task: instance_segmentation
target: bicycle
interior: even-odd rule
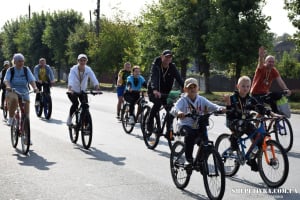
[[[149,107],[147,100],[146,102],[145,95],[146,91],[140,91],[141,95],[139,99],[137,101],[138,107],[136,113],[136,115],[134,115],[134,123],[129,123],[130,112],[129,114],[130,107],[130,103],[125,101],[121,110],[121,118],[122,126],[125,132],[129,134],[130,133],[131,133],[135,125],[135,123],[138,123],[139,121],[141,125],[141,129],[143,129],[143,123],[141,123],[144,119],[145,113],[148,113],[150,110],[150,105]]]
[[[70,126],[69,124],[68,130],[69,128],[69,134],[71,142],[76,144],[78,139],[79,133],[80,131],[81,133],[82,144],[85,149],[87,149],[91,146],[93,129],[92,128],[92,118],[89,109],[89,107],[87,95],[89,94],[93,95],[102,94],[102,92],[100,91],[82,91],[79,93],[73,93],[73,95],[82,96],[82,100],[80,105],[77,109],[73,114],[71,118],[72,118],[72,122]]]
[[[247,123],[259,123],[259,126],[255,130],[245,137],[241,132],[242,137],[237,138],[238,149],[234,150],[232,149],[230,139],[231,135],[226,133],[221,134],[217,139],[215,145],[222,158],[224,163],[224,167],[226,176],[233,176],[239,171],[240,165],[244,165],[246,162],[257,158],[258,162],[258,170],[261,177],[267,186],[274,188],[280,187],[286,180],[288,175],[289,169],[289,163],[287,155],[282,146],[277,142],[271,139],[270,135],[265,129],[264,121],[269,120],[270,118],[263,116],[259,118],[255,118],[239,120],[239,124],[241,124],[241,127],[247,127]],[[253,141],[247,151],[245,150],[247,149],[246,142],[248,141]],[[278,177],[274,176],[278,175]]]
[[[4,101],[3,106],[2,110],[3,108],[3,113],[4,121],[8,120],[7,119],[8,109],[7,101],[5,97]]]
[[[14,89],[10,90],[15,93],[20,97],[19,100],[18,106],[15,112],[11,126],[11,138],[12,146],[17,149],[18,140],[20,136],[21,140],[21,146],[22,152],[25,156],[29,152],[31,140],[30,129],[30,121],[28,116],[26,116],[25,109],[25,105],[26,103],[24,99],[24,96],[33,92],[34,91],[32,91],[25,93],[20,93],[18,92]]]
[[[188,184],[193,171],[194,170],[202,174],[205,188],[207,194],[210,199],[222,199],[225,191],[225,179],[224,166],[221,157],[218,152],[215,148],[213,142],[208,140],[208,141],[201,140],[200,136],[196,141],[198,148],[196,155],[190,166],[185,164],[186,159],[184,154],[185,150],[184,142],[180,141],[176,141],[173,145],[171,150],[170,163],[171,173],[173,181],[177,188],[184,189]],[[190,117],[197,119],[200,126],[208,126],[209,117],[213,114],[219,114],[221,111],[215,111],[202,115],[191,113],[185,116]],[[207,128],[204,134],[208,135],[207,134]]]
[[[42,112],[44,112],[44,116],[47,120],[50,119],[52,112],[52,99],[50,93],[50,83],[46,82],[42,82],[41,85],[40,97],[39,101],[35,100],[35,111],[37,116],[41,118]]]
[[[279,118],[268,118],[270,119],[265,121],[265,128],[268,133],[275,133],[275,137],[277,142],[280,143],[285,151],[288,152],[290,151],[293,145],[293,132],[291,124],[288,118],[284,115],[283,116],[285,117]],[[278,99],[285,98],[286,94],[287,95],[286,91],[282,91],[284,92],[273,92],[268,94],[261,97],[261,99],[264,103],[268,98],[268,100],[273,98],[272,96],[276,95]],[[278,112],[278,114],[282,114],[284,113]]]
[[[161,94],[162,96],[166,96],[168,97],[166,105],[162,105],[159,112],[156,113],[153,120],[154,125],[153,127],[153,131],[151,132],[147,131],[147,125],[148,117],[150,114],[150,108],[146,113],[145,111],[145,116],[142,122],[142,128],[143,138],[146,145],[149,149],[155,149],[158,144],[160,140],[160,137],[163,136],[167,139],[169,148],[171,149],[172,145],[176,139],[177,135],[179,137],[181,136],[176,134],[178,133],[174,131],[172,126],[168,132],[167,130],[164,134],[164,129],[168,120],[171,115],[170,111],[174,104],[174,103],[181,93],[180,91],[171,91],[170,94]],[[167,111],[161,114],[160,116],[160,113],[164,108]]]

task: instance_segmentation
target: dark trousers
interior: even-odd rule
[[[198,129],[193,129],[189,126],[184,126],[186,125],[182,126],[180,131],[185,135],[184,141],[185,145],[185,152],[186,160],[190,162],[193,162],[193,152],[194,146],[197,142],[198,138],[199,139],[206,142],[208,139],[206,127],[205,127]]]
[[[149,95],[149,99],[153,104],[152,108],[151,109],[150,114],[148,118],[148,124],[153,124],[153,119],[157,112],[158,114],[162,105],[166,105],[167,103],[167,98],[155,98],[155,96],[153,95]],[[167,119],[166,125],[167,131],[169,131],[171,126],[173,123],[174,117],[170,114]],[[165,108],[169,110],[172,108]]]
[[[43,92],[48,93],[46,94],[50,94],[50,84],[48,83],[42,83],[42,84],[38,82],[36,82],[36,85],[39,91],[42,91],[42,87],[43,88]],[[36,99],[34,100],[39,101],[40,101],[40,95],[41,95],[40,93],[36,93]]]
[[[273,112],[278,113],[278,109],[276,104],[276,100],[280,99],[281,98],[277,98],[276,94],[274,92],[274,95],[270,95],[270,98],[268,98],[264,100],[263,101],[261,97],[265,95],[266,94],[258,94],[252,95],[259,103],[263,105],[264,103],[269,104]]]
[[[1,102],[1,106],[3,107],[4,106],[4,102],[6,93],[6,89],[4,88],[2,88]]]
[[[79,100],[81,104],[85,99],[87,102],[87,94],[78,94],[74,93],[72,94],[68,93],[68,97],[72,103],[72,106],[70,107],[69,116],[72,116],[73,114],[77,109],[79,105]]]
[[[134,115],[134,109],[135,105],[140,97],[140,92],[132,92],[126,91],[124,94],[124,99],[130,104],[130,108],[129,111],[130,115]]]

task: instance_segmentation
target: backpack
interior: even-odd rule
[[[11,74],[10,80],[11,82],[14,76],[15,68],[16,67],[12,67],[10,70]],[[28,68],[24,66],[24,68],[23,66],[25,76],[28,83],[28,73],[27,75]]]

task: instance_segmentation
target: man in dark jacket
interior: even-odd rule
[[[153,129],[153,120],[155,115],[159,110],[161,106],[166,104],[167,96],[170,92],[173,86],[174,78],[178,82],[182,89],[184,84],[184,83],[177,69],[176,68],[174,63],[172,63],[172,52],[169,50],[164,50],[160,56],[160,57],[155,58],[152,64],[151,69],[150,77],[148,83],[148,93],[150,101],[154,104],[150,112],[150,116],[148,117],[147,126],[147,130],[152,133]],[[173,119],[169,119],[167,122],[167,130],[168,132],[172,123]]]

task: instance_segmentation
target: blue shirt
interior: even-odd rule
[[[135,76],[131,75],[127,77],[127,84],[129,83],[131,84],[130,88],[134,91],[140,91],[142,86],[145,81],[144,77],[140,75],[136,78],[138,78],[138,83],[136,86],[134,83],[134,77]],[[129,90],[128,86],[126,86],[126,90]]]
[[[35,79],[29,68],[27,68],[27,74],[28,82],[27,80],[24,71],[24,67],[20,68],[22,69],[16,69],[18,68],[14,67],[14,76],[10,82],[11,76],[11,68],[8,69],[4,78],[4,81],[6,81],[10,83],[11,88],[14,88],[17,92],[22,93],[28,93],[29,91],[28,84],[33,81],[35,81]],[[28,94],[24,96],[24,98],[25,100],[29,101],[29,94]]]

